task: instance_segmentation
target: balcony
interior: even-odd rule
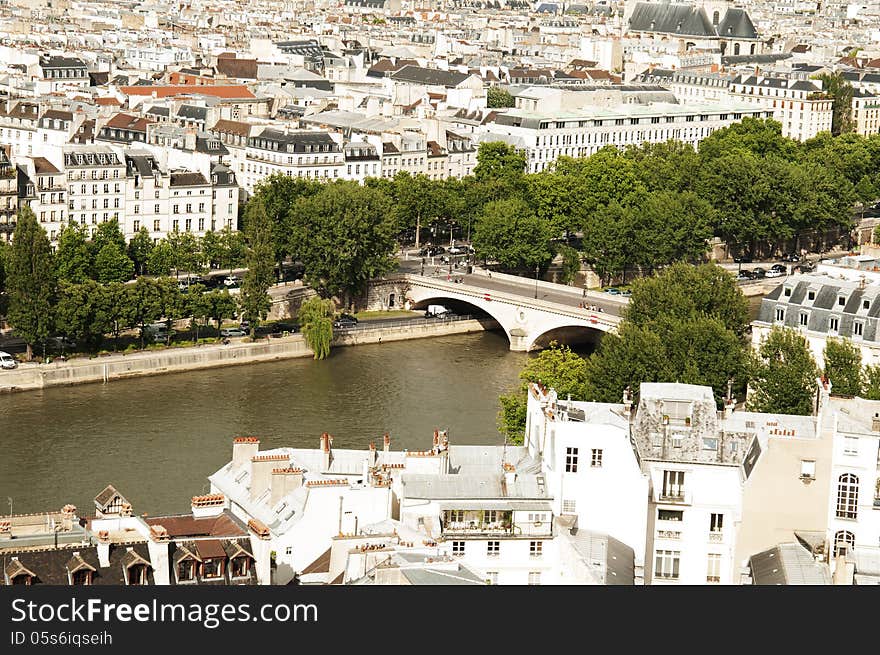
[[[515,535],[515,527],[512,521],[512,512],[497,510],[488,511],[480,510],[448,510],[442,512],[442,530],[445,537],[460,536],[469,536],[506,537]]]
[[[709,543],[723,543],[723,533],[719,532],[710,532],[709,535],[709,540],[708,538]]]
[[[657,530],[657,539],[677,540],[681,540],[681,532],[672,530]]]
[[[691,505],[691,494],[685,490],[680,488],[667,489],[655,490],[655,494],[654,503],[686,505]]]

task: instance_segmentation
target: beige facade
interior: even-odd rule
[[[747,562],[750,556],[779,544],[794,540],[794,531],[826,533],[828,497],[830,488],[832,441],[831,431],[820,431],[816,438],[803,438],[787,436],[770,436],[760,444],[763,450],[752,473],[744,487],[742,517],[734,560],[741,565]],[[814,468],[813,479],[807,476],[811,469],[810,461]]]

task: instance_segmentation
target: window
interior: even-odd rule
[[[717,533],[722,532],[723,528],[723,519],[724,515],[721,513],[711,513],[710,518],[710,532]]]
[[[153,230],[155,231],[159,231],[160,229],[160,221],[158,220],[154,220],[153,225]]]
[[[843,530],[835,533],[834,540],[833,556],[843,555],[846,556],[855,547],[855,538],[853,533],[849,531]]]
[[[576,500],[563,500],[562,505],[562,513],[567,514],[572,514],[576,513]]]
[[[837,332],[839,328],[839,317],[830,317],[829,320],[828,328],[830,332]]]
[[[814,460],[801,460],[801,479],[815,479],[815,475],[816,463]]]
[[[785,287],[784,290],[784,296],[789,297],[792,295],[792,288],[790,287]]]
[[[702,449],[704,450],[717,452],[718,448],[718,438],[712,438],[704,437],[702,440]]]
[[[498,557],[500,554],[500,541],[487,541],[487,557]]]
[[[837,498],[836,517],[846,519],[857,519],[858,493],[858,477],[852,474],[844,474],[839,477],[838,484]]]
[[[670,510],[658,509],[658,520],[673,521],[677,521],[679,522],[683,520],[683,511],[679,510]]]
[[[488,524],[496,523],[498,520],[498,510],[484,510],[483,513],[483,523]]]
[[[870,308],[870,300],[868,299],[863,299],[862,304],[862,309],[867,310]]]
[[[128,585],[145,585],[147,582],[147,566],[144,564],[136,564],[131,566],[127,569],[128,573]]]
[[[805,312],[800,312],[799,315],[799,325],[802,327],[807,327],[809,318],[809,313]]]
[[[565,472],[570,473],[577,473],[578,457],[578,448],[566,448],[566,455]]]
[[[486,576],[487,576],[486,580],[487,584],[496,585],[498,584],[498,571],[487,571]]]
[[[713,553],[708,553],[707,580],[708,583],[719,583],[721,579],[720,577],[721,561],[721,554]]]
[[[780,307],[777,307],[775,311],[775,318],[776,322],[783,322],[785,318],[785,309]]]
[[[452,552],[453,556],[463,556],[465,553],[465,541],[452,541]]]
[[[285,554],[289,556],[292,555],[293,551],[293,550],[292,546],[287,546],[286,549]]]
[[[533,586],[540,585],[541,573],[540,571],[532,571],[528,573],[528,584]]]
[[[133,223],[133,230],[134,232],[138,232],[140,228],[140,221],[138,220],[134,220]]]
[[[202,562],[202,578],[207,579],[213,579],[222,577],[223,573],[223,564],[222,560],[216,559],[207,559]]]
[[[80,570],[72,574],[71,579],[71,584],[78,586],[90,586],[92,583],[92,579],[93,571],[86,569]]]
[[[591,449],[591,467],[597,468],[602,467],[603,455],[603,449]]]
[[[846,297],[842,295],[838,295],[838,306],[844,306],[846,303]]]
[[[239,578],[249,576],[250,561],[248,557],[240,556],[231,560],[231,568],[230,573],[232,578]]]
[[[659,550],[656,552],[654,577],[662,579],[679,579],[680,551]]]
[[[184,581],[190,581],[194,580],[195,574],[195,562],[192,560],[183,560],[177,564],[177,578],[179,582]]]
[[[859,337],[863,336],[864,323],[860,322],[853,322],[853,335]]]
[[[858,437],[851,437],[847,436],[844,439],[843,455],[858,455]]]
[[[543,541],[530,541],[530,557],[537,558],[542,557],[543,553]]]
[[[683,487],[684,481],[684,471],[673,471],[665,470],[663,477],[663,485],[661,498],[678,499],[683,499],[684,493]]]

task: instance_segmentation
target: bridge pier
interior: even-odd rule
[[[521,328],[513,328],[508,333],[510,344],[510,350],[518,352],[527,352],[529,349],[529,335],[527,331]]]

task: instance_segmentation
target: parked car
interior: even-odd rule
[[[798,254],[794,253],[790,253],[782,257],[782,261],[795,263],[799,262],[801,258]]]
[[[468,254],[468,250],[462,246],[450,246],[446,252],[451,255],[457,255]]]
[[[734,257],[733,261],[736,263],[751,263],[753,260],[751,256],[747,254],[742,254]]]
[[[333,329],[349,329],[355,327],[358,323],[358,319],[350,314],[341,314],[334,320],[333,325]]]
[[[4,351],[0,351],[0,369],[15,369],[18,364],[16,359],[10,354]]]
[[[220,337],[243,337],[247,335],[247,331],[240,328],[224,328],[220,330]]]
[[[450,314],[450,310],[442,305],[433,304],[428,306],[425,312],[425,318],[438,317],[448,314]]]
[[[47,341],[47,345],[54,348],[62,350],[77,347],[77,341],[71,337],[63,336],[55,336],[49,338]]]
[[[231,275],[224,278],[223,283],[227,288],[236,288],[240,287],[242,279],[238,276]]]
[[[603,289],[603,291],[611,295],[621,295],[621,291],[618,288],[614,287],[607,287]]]
[[[764,268],[756,267],[750,271],[753,279],[758,279],[766,277],[767,272]]]
[[[775,278],[782,277],[786,275],[786,271],[777,269],[770,269],[766,274],[766,278]]]
[[[239,328],[244,331],[246,332],[250,329],[250,325],[248,320],[241,320],[239,324]]]
[[[747,270],[742,270],[737,273],[736,280],[750,280],[754,279],[752,272]]]

